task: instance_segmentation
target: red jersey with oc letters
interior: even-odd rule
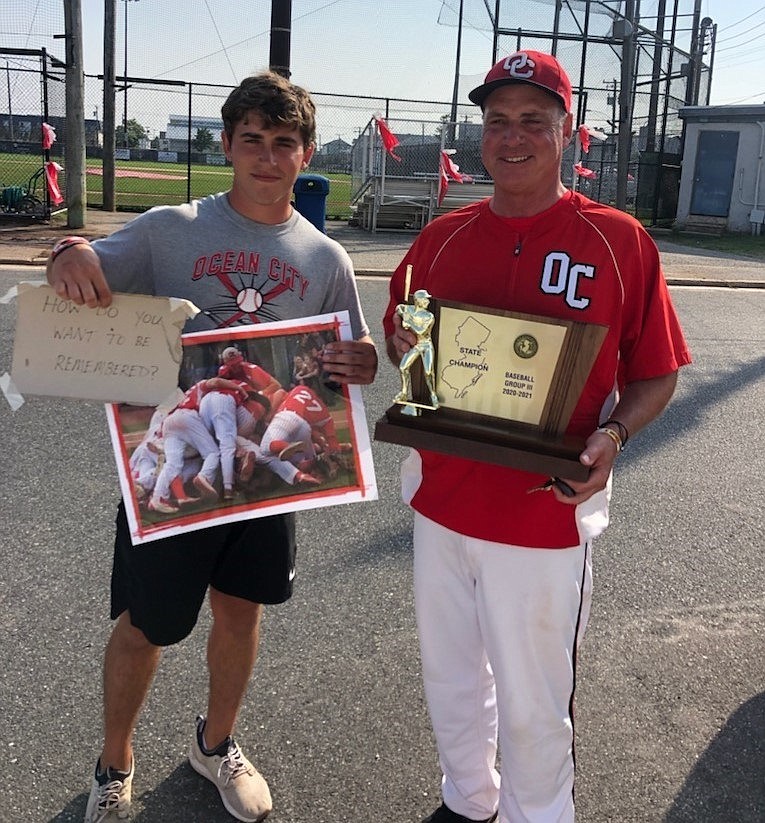
[[[391,299],[384,320],[386,338],[393,333],[392,318],[397,304],[403,302],[406,265],[412,264],[411,292],[425,288],[434,298],[608,326],[608,332],[569,425],[568,432],[587,437],[608,414],[616,401],[618,385],[669,374],[691,360],[665,283],[656,246],[637,221],[623,213],[568,191],[552,208],[530,218],[501,218],[490,210],[489,199],[460,209],[430,223],[420,234],[391,279]],[[526,494],[527,490],[545,478],[522,471],[421,450],[421,477],[410,504],[423,515],[457,532],[495,542],[539,548],[574,547],[593,534],[582,528],[581,508],[558,503],[550,493]],[[607,523],[607,497],[602,493],[603,524]]]

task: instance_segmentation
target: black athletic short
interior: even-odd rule
[[[165,646],[179,642],[192,632],[209,585],[224,593],[262,604],[283,603],[291,597],[296,549],[294,514],[277,515],[215,526],[137,545],[132,544],[123,502],[117,511],[115,545],[111,587],[111,618],[116,619],[124,610],[129,610],[132,624],[139,628],[154,645]]]

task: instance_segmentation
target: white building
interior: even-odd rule
[[[686,133],[676,223],[679,229],[701,229],[760,234],[765,220],[765,104],[726,106],[697,106],[681,108],[678,115],[685,121]]]
[[[186,151],[189,133],[189,119],[187,115],[176,115],[170,114],[167,127],[164,133],[164,139],[166,143],[162,147],[168,151]],[[223,121],[218,117],[191,116],[191,140],[193,141],[199,130],[206,129],[211,133],[214,142],[207,153],[222,153],[223,151],[220,135],[223,128]]]

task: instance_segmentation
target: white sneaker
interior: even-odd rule
[[[108,768],[104,774],[99,774],[97,761],[85,814],[84,823],[110,823],[114,821],[125,820],[129,817],[134,769],[134,761],[131,765],[130,771],[126,773]]]
[[[280,460],[288,460],[297,453],[304,451],[306,446],[301,442],[291,442],[281,449],[278,456]]]
[[[269,788],[265,780],[244,755],[238,745],[229,737],[211,754],[205,754],[202,747],[205,718],[200,715],[197,719],[196,733],[189,754],[189,761],[193,769],[213,783],[218,790],[223,804],[227,811],[237,819],[246,823],[257,823],[264,820],[272,809],[272,801]]]
[[[218,493],[214,486],[201,474],[197,474],[192,481],[193,485],[199,490],[204,498],[209,499],[218,499]]]
[[[179,512],[179,507],[172,504],[167,498],[157,497],[156,499],[152,497],[148,502],[147,507],[150,511],[152,511],[164,514],[173,514]]]

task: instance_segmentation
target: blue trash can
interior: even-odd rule
[[[295,203],[295,208],[319,230],[325,232],[326,199],[329,192],[329,179],[323,176],[315,174],[300,174],[297,179],[293,188]]]

